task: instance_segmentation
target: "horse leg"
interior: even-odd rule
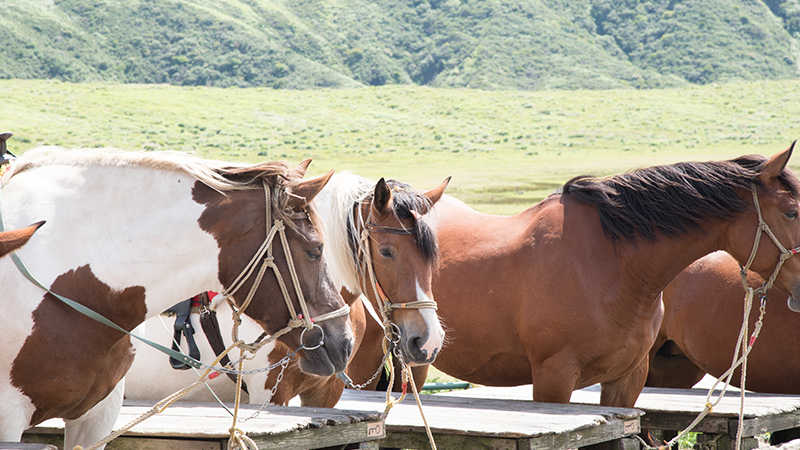
[[[613,406],[618,407],[633,408],[636,401],[644,386],[647,379],[650,356],[646,355],[639,364],[630,372],[617,380],[601,383],[601,392],[600,405],[605,406]],[[643,439],[651,445],[658,446],[650,429],[642,429],[640,435]]]
[[[600,405],[605,406],[612,406],[632,408],[643,388],[646,380],[649,366],[649,360],[646,355],[637,366],[630,372],[617,380],[601,383],[601,392]]]
[[[78,445],[87,447],[106,437],[112,431],[120,412],[124,391],[124,378],[119,382],[111,393],[79,418],[71,420],[65,420],[65,449],[71,449]],[[105,449],[105,444],[98,449]]]
[[[532,370],[533,392],[533,401],[537,402],[560,403],[569,404],[572,392],[575,388],[579,373],[578,368],[571,364],[560,361],[550,358],[542,364],[533,366]]]

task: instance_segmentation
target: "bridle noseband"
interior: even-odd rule
[[[270,188],[266,181],[262,180],[266,202],[266,226],[268,227],[265,239],[250,261],[232,283],[219,294],[231,305],[236,326],[233,327],[233,341],[238,342],[238,326],[241,322],[241,315],[253,299],[267,269],[272,269],[277,280],[290,315],[290,319],[285,327],[267,337],[266,331],[251,344],[240,345],[251,352],[255,352],[264,345],[273,341],[296,328],[304,327],[300,340],[302,347],[307,350],[312,350],[324,345],[324,332],[318,323],[336,318],[349,315],[350,308],[347,304],[336,310],[311,318],[299,281],[286,235],[283,220],[272,217]],[[275,263],[272,251],[272,245],[277,233],[280,237],[280,241],[286,258],[286,262],[294,289],[301,309],[301,314],[297,313],[290,296],[285,282],[279,268]],[[241,306],[237,308],[233,300],[233,296],[253,274],[260,263],[253,283]],[[321,334],[319,343],[313,346],[305,346],[304,337],[307,330],[317,328]],[[299,212],[288,216],[293,219],[299,219],[307,216],[307,212]]]

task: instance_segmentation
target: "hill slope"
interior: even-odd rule
[[[8,0],[0,23],[0,78],[55,78],[67,81],[107,81],[188,85],[265,86],[280,88],[343,87],[362,85],[405,84],[496,89],[658,87],[732,80],[781,79],[797,78],[800,55],[800,0],[347,0]]]

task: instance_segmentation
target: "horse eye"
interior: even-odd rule
[[[798,217],[798,211],[790,211],[785,214],[788,218],[793,219],[797,219]]]
[[[381,248],[379,251],[380,255],[386,258],[393,258],[393,254],[391,250],[388,248]]]
[[[306,250],[307,255],[313,260],[317,260],[321,258],[322,254],[322,250],[323,246],[321,245],[311,250]]]

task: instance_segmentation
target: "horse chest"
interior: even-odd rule
[[[55,298],[38,291],[42,298],[30,314],[32,325],[10,368],[9,377],[11,385],[36,408],[30,420],[31,425],[53,417],[77,418],[110,393],[129,367],[133,357],[130,342],[127,336],[75,311]],[[59,292],[70,298],[80,298],[82,303],[124,327],[131,328],[145,318],[144,288],[134,286],[121,290],[114,290],[96,278],[87,265],[58,277],[51,287],[54,292]]]

